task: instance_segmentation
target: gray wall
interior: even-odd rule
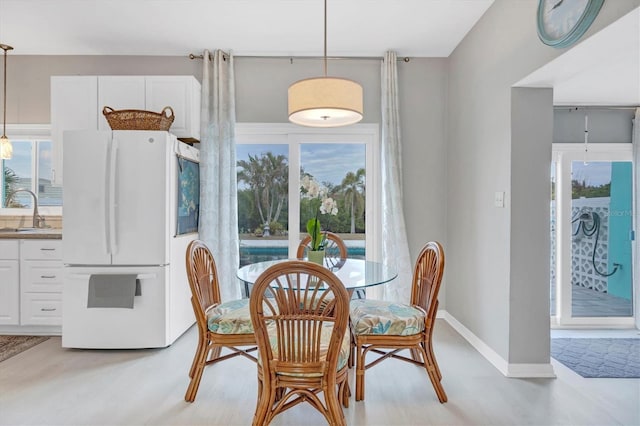
[[[512,104],[512,85],[565,51],[543,45],[538,39],[535,26],[537,0],[496,0],[450,57],[449,72],[447,159],[448,192],[447,201],[447,310],[466,327],[509,363],[548,363],[548,297],[549,268],[548,225],[549,169],[552,132],[549,122],[550,104],[533,117],[542,127],[529,129],[537,135],[538,149],[529,149],[522,144],[532,140],[522,133],[526,123],[512,123],[512,116],[522,121],[522,115],[534,112],[522,102]],[[640,5],[640,0],[616,0],[606,2],[585,38],[593,34]],[[494,191],[507,191],[505,209],[493,207]],[[520,226],[526,226],[531,239],[523,246]],[[535,101],[538,105],[548,94],[546,89],[538,89],[543,91]],[[540,315],[544,316],[546,333],[540,329]]]
[[[631,143],[632,127],[632,121],[634,114],[634,109],[602,109],[590,107],[588,108],[568,109],[564,107],[559,107],[554,112],[553,143],[584,143],[585,113],[588,117],[588,143]]]
[[[405,213],[410,249],[413,260],[426,240],[438,240],[445,244],[446,225],[445,218],[446,185],[444,181],[446,164],[444,160],[446,149],[445,137],[446,121],[447,59],[426,59],[414,58],[409,63],[398,62],[401,120],[403,144],[403,176],[406,199]],[[7,123],[36,124],[50,123],[50,75],[194,75],[200,81],[202,74],[202,61],[180,57],[82,56],[29,56],[11,55],[8,65]],[[285,59],[259,59],[237,57],[234,62],[236,82],[236,114],[238,122],[287,123],[287,87],[299,79],[323,75],[321,60],[295,59],[293,63]],[[364,123],[380,123],[381,60],[341,60],[329,62],[329,74],[356,80],[364,86]],[[443,290],[441,304],[445,304]]]
[[[398,69],[403,158],[403,177],[405,200],[405,217],[407,229],[411,230],[408,236],[411,255],[413,260],[427,240],[438,240],[445,243],[446,223],[445,208],[446,186],[443,180],[445,175],[446,127],[446,118],[447,59],[413,59],[409,63],[397,62]],[[237,58],[235,65],[237,122],[287,122],[287,89],[290,84],[300,79],[322,75],[322,63],[317,60],[303,60],[263,59]],[[380,123],[381,60],[340,60],[329,62],[329,74],[356,80],[364,86],[364,123]]]
[[[405,200],[405,217],[411,254],[413,261],[427,240],[440,240],[444,245],[446,228],[445,213],[446,185],[444,181],[446,144],[445,139],[446,115],[447,59],[412,58],[409,63],[397,62],[398,71],[403,159],[403,177]],[[237,122],[287,122],[287,89],[290,84],[300,79],[322,75],[321,60],[302,60],[264,59],[238,58],[235,63]],[[352,79],[363,85],[365,102],[363,123],[381,123],[380,86],[381,60],[340,60],[329,62],[329,74]]]
[[[191,60],[187,57],[119,56],[45,56],[9,55],[7,62],[7,124],[50,124],[50,76],[55,75],[194,75],[201,80],[201,60]]]
[[[550,251],[549,219],[550,215],[550,170],[552,129],[554,124],[553,111],[553,89],[539,89],[513,88],[511,92],[511,177],[510,269],[509,354],[509,362],[534,364],[548,363],[550,358],[549,321],[550,303],[549,299]],[[530,341],[534,342],[536,350],[532,350]]]

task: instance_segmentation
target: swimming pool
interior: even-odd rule
[[[288,247],[284,246],[240,246],[240,266],[242,266],[263,261],[275,260],[288,258]],[[349,258],[361,259],[365,259],[365,247],[348,247],[348,254]]]

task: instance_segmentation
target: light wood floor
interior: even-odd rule
[[[98,351],[61,349],[58,336],[0,363],[0,425],[247,425],[251,423],[256,397],[256,366],[245,359],[236,359],[206,368],[195,403],[187,403],[182,399],[188,383],[187,374],[195,347],[196,331],[193,327],[169,348],[152,350]],[[553,360],[558,379],[508,379],[496,370],[443,320],[438,320],[435,332],[435,349],[443,375],[443,384],[450,400],[445,404],[439,403],[425,372],[414,366],[394,360],[387,361],[366,372],[366,401],[356,403],[352,396],[350,407],[344,411],[349,425],[640,425],[640,379],[584,379]],[[303,404],[277,417],[272,425],[324,425],[324,419],[310,406]],[[353,371],[350,382],[354,389]]]

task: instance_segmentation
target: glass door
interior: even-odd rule
[[[555,231],[552,235],[555,253],[552,269],[551,314],[557,325],[619,326],[633,325],[633,296],[634,292],[632,251],[633,237],[633,171],[630,144],[591,144],[587,153],[582,146],[554,144],[555,166],[552,176],[554,198],[552,202],[552,227]]]
[[[306,224],[312,218],[318,217],[322,231],[330,231],[339,235],[348,248],[348,256],[376,260],[380,250],[377,236],[380,232],[379,215],[376,199],[379,183],[377,126],[355,126],[348,129],[301,129],[297,126],[259,124],[236,127],[237,192],[240,251],[240,266],[261,261],[294,258],[300,241],[307,233]]]

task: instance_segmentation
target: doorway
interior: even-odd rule
[[[581,144],[553,144],[551,223],[552,256],[550,285],[551,315],[551,325],[558,327],[634,327],[633,300],[634,296],[632,248],[633,240],[633,172],[631,144],[589,144],[588,149]]]

